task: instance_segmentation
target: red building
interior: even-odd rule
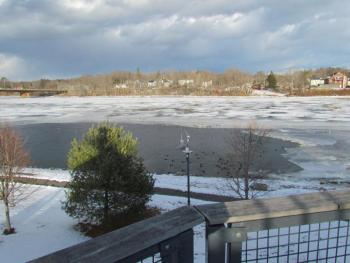
[[[335,84],[339,86],[339,88],[346,88],[347,86],[348,79],[346,75],[340,72],[336,72],[338,73],[334,73],[332,76],[328,77],[325,81],[325,84]]]

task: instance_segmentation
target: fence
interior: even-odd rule
[[[164,262],[168,263],[179,262],[189,263],[193,261],[193,227],[206,221],[206,258],[207,262],[299,262],[350,262],[349,220],[350,216],[350,190],[341,192],[323,192],[285,197],[231,202],[180,208],[156,217],[148,219],[74,246],[37,259],[31,262]]]
[[[350,191],[343,192],[326,192],[277,198],[224,203],[201,207],[201,213],[207,218],[208,262],[350,262],[350,250],[348,241],[349,225]]]

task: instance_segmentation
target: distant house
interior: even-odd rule
[[[149,80],[147,83],[147,87],[152,88],[157,86],[157,81],[155,80]]]
[[[119,83],[121,84],[117,84],[116,83],[115,88],[120,89],[124,89],[128,88],[127,84],[123,83]]]
[[[347,88],[350,88],[350,78],[348,78],[347,84]]]
[[[203,81],[202,84],[203,89],[204,88],[208,88],[213,86],[213,81],[211,80],[207,81]]]
[[[321,78],[313,78],[315,79],[311,79],[310,82],[310,86],[313,87],[318,87],[325,84],[325,80]]]
[[[172,82],[171,80],[165,79],[164,78],[159,81],[159,82],[163,87],[167,88],[171,86]]]
[[[340,88],[346,88],[348,84],[348,77],[344,74],[340,72],[336,72],[338,73],[335,73],[331,76],[327,77],[325,80],[325,84],[331,84],[335,85]]]
[[[146,84],[143,80],[137,80],[133,81],[133,84],[134,88],[143,88],[147,85]]]
[[[181,79],[183,80],[178,80],[179,87],[180,86],[185,86],[192,85],[194,84],[194,80],[192,79]]]

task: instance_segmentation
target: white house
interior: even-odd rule
[[[325,80],[320,78],[318,79],[311,79],[310,81],[310,85],[311,87],[315,87],[320,86],[325,84]]]
[[[124,89],[128,88],[127,84],[123,83],[119,84],[117,84],[116,83],[115,88],[120,89]]]
[[[152,88],[157,86],[157,81],[155,80],[149,80],[147,84],[148,87],[151,88]]]
[[[212,87],[213,83],[213,81],[211,80],[207,81],[203,81],[202,83],[202,87],[205,88]]]
[[[189,85],[193,85],[194,84],[194,80],[192,79],[181,79],[183,80],[178,80],[178,84],[181,86]]]
[[[172,82],[171,80],[166,79],[162,79],[158,82],[164,87],[167,88],[171,86]]]

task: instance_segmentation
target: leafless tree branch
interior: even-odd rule
[[[15,132],[14,129],[7,125],[2,125],[4,126],[0,126],[0,198],[3,202],[5,211],[5,228],[4,233],[12,233],[14,230],[11,225],[10,216],[10,207],[15,206],[17,202],[23,199],[24,192],[23,185],[19,184],[15,181],[15,177],[28,165],[29,161],[29,157],[27,152],[24,148],[24,144],[22,139],[20,135]]]
[[[238,130],[233,131],[227,139],[227,144],[229,147],[229,153],[225,158],[221,158],[218,165],[222,174],[227,178],[227,183],[229,188],[242,199],[249,199],[254,198],[258,195],[259,191],[256,189],[257,181],[262,175],[257,173],[252,170],[252,166],[256,161],[258,155],[261,154],[263,146],[268,135],[269,131],[252,123],[247,126],[247,128],[242,131]]]

